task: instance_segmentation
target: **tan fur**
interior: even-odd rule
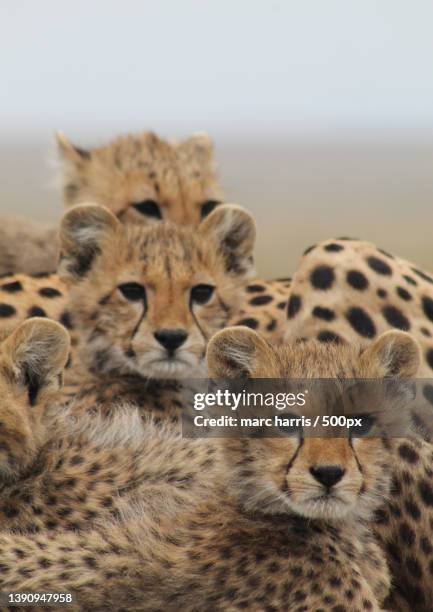
[[[67,206],[93,201],[107,207],[125,223],[140,223],[147,218],[135,209],[134,205],[150,200],[158,205],[162,218],[178,224],[196,226],[201,221],[201,206],[209,200],[222,201],[224,197],[216,179],[213,158],[212,142],[206,134],[196,135],[179,144],[162,140],[152,133],[144,132],[139,134],[119,137],[102,147],[85,150],[73,146],[62,134],[58,134],[58,145],[63,177],[64,200]]]
[[[139,212],[135,206],[147,201],[157,206],[162,218],[183,225],[198,225],[207,205],[225,200],[216,179],[211,141],[206,134],[198,134],[179,144],[167,142],[148,132],[120,137],[104,146],[87,150],[75,146],[59,133],[57,137],[64,199],[67,206],[90,201],[106,206],[125,223],[146,224],[155,219]],[[54,272],[58,257],[57,228],[39,225],[27,219],[5,219],[0,234],[0,275],[9,275],[4,284],[12,283],[16,280],[12,273],[22,273],[23,293],[7,296],[6,303],[20,313],[13,320],[14,326],[25,318],[20,312],[29,304],[34,305],[41,300],[30,279],[26,280],[24,275]],[[289,279],[278,281],[256,281],[248,286],[236,312],[232,316],[229,323],[246,325],[259,331],[272,341],[281,341],[284,331]],[[58,320],[59,299],[55,304],[46,300],[43,307],[48,317]],[[64,294],[64,286],[54,274],[50,278],[50,286]],[[0,327],[4,323],[0,311]]]
[[[70,313],[79,332],[82,351],[78,359],[93,371],[102,374],[129,374],[149,378],[175,378],[199,375],[207,342],[214,332],[224,326],[237,305],[241,288],[252,272],[252,253],[255,235],[255,225],[250,215],[240,207],[225,205],[212,212],[197,230],[168,224],[151,225],[147,227],[122,224],[104,207],[84,206],[74,208],[64,216],[61,228],[62,264],[59,272],[70,287]],[[156,335],[165,330],[181,331],[185,336],[183,343],[172,353],[161,344]],[[194,300],[195,287],[210,287],[213,292],[203,304]],[[125,297],[122,287],[131,285],[143,293],[138,299]]]
[[[39,222],[24,217],[8,215],[2,215],[0,229],[0,276],[10,275],[16,272],[21,272],[31,275],[43,273],[55,270],[57,259],[57,228],[51,224]]]
[[[0,536],[2,567],[0,582],[2,590],[73,591],[76,599],[72,609],[87,610],[121,609],[142,610],[279,610],[380,610],[389,588],[388,572],[381,552],[359,515],[356,505],[337,520],[326,515],[312,517],[306,504],[303,511],[307,521],[291,506],[289,493],[284,493],[281,482],[292,477],[286,463],[293,457],[295,442],[291,439],[277,440],[220,440],[222,453],[214,467],[218,471],[211,476],[208,466],[190,464],[190,457],[171,454],[171,468],[184,472],[189,466],[191,477],[198,471],[209,476],[205,499],[192,496],[187,511],[167,512],[162,503],[158,519],[137,496],[130,507],[124,506],[116,524],[101,522],[95,529],[83,535],[76,533],[42,534],[21,536],[4,533]],[[303,376],[329,376],[344,366],[344,373],[381,376],[374,359],[363,360],[357,349],[303,345],[280,350],[271,349],[250,332],[240,329],[220,333],[209,346],[210,370],[215,377],[233,353],[232,343],[246,347],[252,339],[255,375],[276,377],[283,372],[291,375],[304,363]],[[384,483],[392,461],[389,446],[378,439],[358,439],[357,452],[363,471],[362,478],[367,489]],[[344,441],[335,446],[328,442],[310,441],[309,448],[294,463],[305,478],[312,461],[343,461],[347,466],[351,452]],[[362,493],[369,502],[364,510],[373,511],[387,493],[382,486],[375,497]],[[274,504],[263,505],[263,491]],[[408,339],[397,339],[398,347]],[[346,480],[355,480],[351,472]],[[274,479],[279,470],[278,486]]]
[[[55,322],[41,319],[30,319],[14,331],[1,345],[0,364],[0,396],[1,418],[0,473],[4,479],[12,478],[18,473],[28,468],[29,464],[34,461],[44,436],[42,421],[44,409],[58,390],[69,349],[69,338],[65,330]]]
[[[213,159],[212,143],[206,134],[198,134],[180,143],[167,142],[148,131],[139,134],[119,137],[104,146],[86,150],[74,146],[60,133],[57,138],[64,201],[67,206],[88,201],[92,201],[108,207],[125,222],[140,223],[144,217],[132,205],[148,200],[154,200],[160,207],[162,217],[177,223],[196,225],[200,222],[201,206],[208,201],[222,201],[224,197],[216,178]],[[29,274],[52,273],[56,269],[58,253],[57,228],[51,224],[45,224],[19,217],[4,217],[0,231],[0,275],[19,273]]]
[[[431,377],[433,372],[433,356],[430,365],[427,358],[430,350],[433,350],[433,309],[429,307],[433,297],[433,275],[418,269],[416,265],[383,252],[370,242],[338,239],[325,241],[317,245],[302,258],[293,280],[291,291],[292,308],[289,312],[286,334],[287,341],[302,337],[317,338],[324,333],[330,332],[343,342],[368,341],[389,329],[401,328],[415,336],[420,344],[424,358],[418,373],[419,377]],[[324,267],[330,279],[330,285],[325,289],[315,288],[311,280]],[[349,322],[352,308],[360,309],[367,318],[365,324],[357,329]],[[316,307],[329,309],[330,313],[326,313],[329,320],[315,316],[313,312]],[[374,270],[369,263],[370,257],[379,262],[380,272]],[[361,288],[355,288],[348,280],[352,276]],[[299,296],[301,304],[299,308],[294,307]],[[394,324],[386,319],[394,314]],[[336,245],[340,250],[328,250]]]
[[[225,205],[212,212],[196,231],[168,224],[123,225],[106,209],[97,206],[77,207],[66,214],[61,230],[62,260],[62,274],[66,283],[53,283],[51,279],[28,279],[23,275],[5,279],[0,285],[0,294],[6,298],[0,309],[3,328],[9,328],[36,310],[28,303],[29,289],[38,295],[38,305],[43,302],[44,309],[38,313],[49,315],[47,304],[51,304],[57,318],[73,332],[73,345],[80,341],[82,348],[80,362],[105,374],[118,370],[119,374],[136,374],[147,377],[177,377],[186,373],[199,374],[207,341],[214,331],[224,326],[237,308],[246,283],[251,274],[255,229],[252,218],[239,207]],[[183,330],[188,336],[174,359],[166,359],[166,351],[153,334],[164,329]],[[145,300],[128,301],[117,287],[128,283],[140,284],[145,292]],[[215,289],[208,302],[203,304],[191,302],[191,289],[198,285],[209,285]],[[89,262],[90,270],[82,274],[74,272],[74,266],[81,266],[84,260]],[[47,281],[52,292],[46,297]]]
[[[419,341],[422,358],[416,376],[427,379],[417,387],[423,393],[417,402],[417,422],[423,435],[431,436],[431,407],[433,399],[433,385],[431,381],[433,366],[433,276],[401,258],[386,253],[369,242],[353,240],[327,240],[310,249],[302,259],[293,280],[286,339],[292,341],[297,338],[318,338],[350,344],[361,341],[366,344],[379,334],[400,325]],[[433,508],[433,449],[431,444],[421,442],[395,441],[394,451],[397,458],[394,474],[394,484],[391,503],[378,515],[375,529],[386,547],[398,599],[406,601],[407,609],[432,610],[433,594],[431,575]],[[313,272],[324,266],[332,270],[332,283],[328,289],[315,288],[311,281]],[[352,308],[360,309],[368,318],[370,324],[362,328],[366,336],[361,335],[349,321]],[[314,315],[316,307],[325,308],[328,320]],[[394,322],[385,318],[394,312]],[[371,256],[378,270],[371,268]],[[398,603],[396,610],[406,610]],[[358,288],[349,283],[357,280]],[[401,316],[396,319],[395,308]]]
[[[206,481],[213,469],[215,450],[212,445],[203,441],[182,440],[179,435],[149,419],[144,423],[135,407],[124,402],[111,418],[81,417],[78,421],[73,415],[73,409],[59,409],[59,383],[68,353],[69,344],[67,332],[56,323],[42,319],[31,319],[23,324],[0,345],[0,505],[3,531],[7,529],[40,533],[62,529],[88,531],[93,522],[102,518],[117,517],[127,503],[131,504],[136,499],[141,500],[141,508],[156,521],[162,504],[167,517],[172,517],[191,504],[191,498],[199,500],[207,488]],[[36,383],[38,392],[32,396]]]

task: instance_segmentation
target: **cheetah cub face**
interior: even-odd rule
[[[251,216],[241,208],[233,205],[222,205],[214,211],[195,229],[163,223],[146,226],[124,225],[106,208],[95,205],[80,205],[70,210],[62,219],[60,236],[62,257],[59,271],[61,278],[70,285],[70,302],[72,315],[82,333],[85,360],[97,372],[112,372],[156,378],[176,378],[201,374],[207,342],[214,332],[223,327],[239,300],[244,284],[252,273],[252,255],[255,237],[255,225]]]
[[[340,379],[373,379],[400,378],[399,384],[389,382],[395,393],[384,393],[380,400],[382,406],[377,406],[378,398],[375,394],[374,405],[369,406],[364,395],[351,397],[353,414],[364,415],[372,429],[368,438],[365,431],[358,434],[348,433],[309,435],[305,435],[301,427],[287,435],[256,438],[246,437],[223,439],[234,492],[248,511],[263,513],[293,513],[313,519],[337,520],[353,517],[367,519],[387,495],[390,486],[391,452],[387,438],[393,414],[407,412],[412,395],[410,386],[404,379],[415,377],[421,355],[417,343],[405,332],[395,331],[386,332],[364,350],[354,347],[318,343],[314,341],[287,346],[272,347],[254,331],[235,326],[218,332],[209,344],[207,355],[210,377],[220,380],[258,378],[285,379],[288,385],[293,379],[330,379],[326,392],[318,394],[312,405],[296,409],[299,416],[334,415]],[[331,390],[335,383],[335,394]]]
[[[9,480],[15,477],[31,464],[42,441],[42,420],[49,403],[53,400],[59,389],[69,350],[69,336],[65,329],[56,322],[40,318],[32,318],[23,323],[0,344],[0,480]]]
[[[62,173],[65,202],[68,206],[93,201],[110,209],[124,223],[147,224],[151,221],[169,220],[177,224],[197,226],[224,198],[215,176],[212,142],[206,134],[197,134],[180,143],[167,142],[148,132],[135,135],[130,135],[117,138],[107,145],[87,150],[74,146],[61,134],[56,135]]]

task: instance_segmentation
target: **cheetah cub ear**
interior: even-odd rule
[[[3,366],[7,377],[20,394],[27,387],[30,405],[46,400],[50,395],[57,392],[61,383],[62,373],[67,361],[70,348],[69,334],[63,326],[54,321],[42,318],[31,318],[19,326],[2,344],[0,349],[3,360]]]
[[[256,235],[256,225],[254,219],[246,210],[239,206],[231,204],[225,204],[219,206],[205,218],[199,227],[199,232],[206,240],[210,240],[215,244],[217,251],[223,258],[227,273],[236,276],[250,275],[253,271],[253,252]]]
[[[361,356],[361,361],[365,366],[367,370],[374,369],[375,376],[384,377],[411,378],[417,375],[421,362],[421,354],[419,345],[411,335],[405,332],[392,330],[381,334],[378,339],[369,345],[363,352]]]
[[[94,204],[80,204],[72,208],[63,216],[60,227],[60,261],[58,270],[60,278],[66,282],[76,282],[85,276],[90,269],[96,256],[101,253],[103,244],[122,232],[122,226],[120,222],[107,208]]]
[[[213,143],[209,135],[204,132],[197,132],[181,143],[178,148],[188,156],[195,159],[199,159],[203,162],[212,163],[213,149]]]
[[[73,145],[65,136],[61,131],[57,131],[55,135],[61,162],[66,164],[81,165],[85,162],[91,159],[91,153],[85,149]]]
[[[207,364],[210,377],[215,379],[248,378],[254,377],[257,372],[263,370],[263,363],[269,363],[273,357],[272,349],[265,340],[254,331],[246,327],[238,326],[227,328],[218,332],[211,338],[207,350]]]

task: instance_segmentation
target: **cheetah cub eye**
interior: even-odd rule
[[[191,301],[198,304],[204,304],[208,302],[211,298],[214,292],[215,288],[214,286],[206,284],[199,284],[191,288]]]
[[[145,299],[145,288],[141,285],[134,282],[130,282],[119,285],[118,289],[125,298],[130,301],[141,301]]]
[[[137,210],[141,214],[145,216],[157,219],[162,219],[162,214],[158,203],[150,199],[143,200],[145,201],[132,204],[133,208]]]
[[[208,200],[201,205],[201,218],[203,219],[209,215],[221,202],[217,200]]]

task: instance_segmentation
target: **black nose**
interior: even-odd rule
[[[187,338],[187,334],[184,330],[180,329],[162,329],[154,333],[154,336],[159,343],[165,348],[169,351],[174,351],[182,345]]]
[[[337,483],[341,480],[345,472],[345,470],[335,465],[318,465],[310,468],[310,472],[316,480],[322,484],[327,487],[331,487]]]

